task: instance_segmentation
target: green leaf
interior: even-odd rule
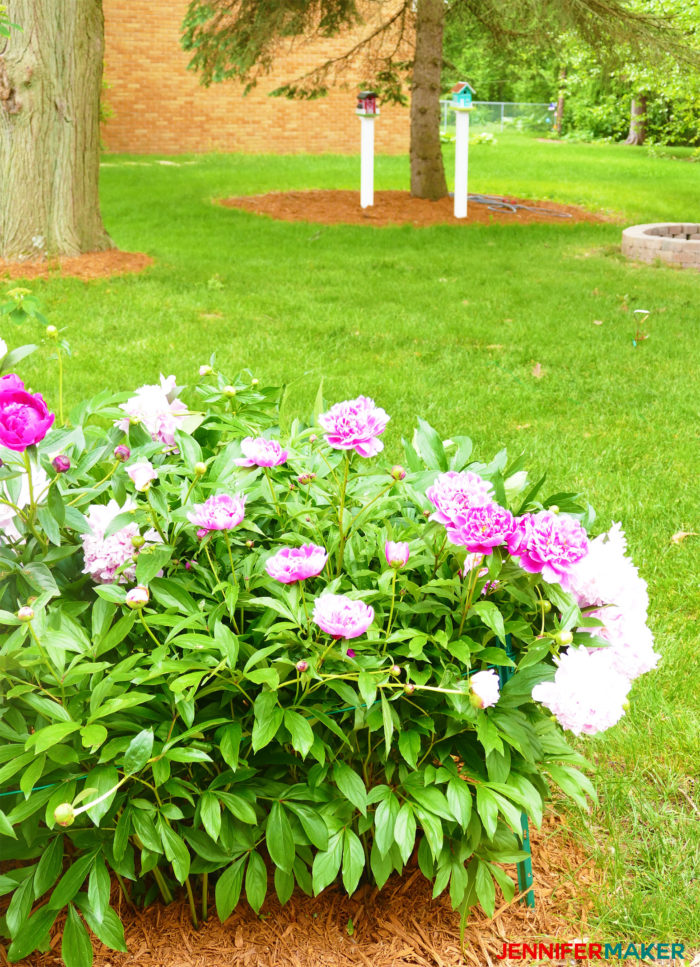
[[[284,712],[284,723],[291,736],[293,748],[298,751],[304,759],[312,747],[314,740],[314,733],[307,719],[297,712],[289,709]]]
[[[138,733],[131,741],[124,755],[123,769],[126,774],[131,775],[143,769],[151,756],[154,739],[154,735],[152,729],[145,729]]]
[[[447,820],[453,820],[455,818],[443,793],[435,787],[427,787],[423,788],[413,785],[406,790],[412,798],[420,805],[431,812]]]
[[[267,871],[263,860],[259,853],[252,851],[249,856],[249,860],[245,878],[245,889],[248,902],[256,914],[259,912],[263,904],[267,891]]]
[[[487,627],[492,630],[499,640],[505,645],[506,635],[503,618],[500,611],[494,603],[489,601],[481,601],[472,605],[470,612],[476,613]]]
[[[394,725],[390,706],[383,691],[381,697],[382,718],[383,724],[386,752],[388,758],[391,750],[391,743],[394,729]]]
[[[420,744],[421,746],[420,734],[414,730],[405,730],[399,735],[398,746],[401,754],[412,769],[417,769],[417,759],[420,752]]]
[[[61,953],[65,967],[91,967],[93,960],[93,949],[86,928],[72,903],[68,909],[68,913],[63,931]]]
[[[241,724],[237,722],[226,726],[222,733],[220,748],[221,754],[225,762],[234,772],[238,770],[239,757],[239,753],[242,731]]]
[[[372,706],[376,698],[377,687],[376,682],[376,676],[366,671],[361,671],[358,676],[358,689],[363,700],[368,708]]]
[[[112,849],[115,860],[118,862],[124,857],[129,840],[131,829],[131,809],[125,808],[122,812],[117,821],[112,845]]]
[[[390,854],[383,856],[374,840],[370,856],[370,867],[376,883],[380,891],[393,871],[393,863]]]
[[[450,809],[462,828],[466,830],[471,816],[472,808],[472,796],[464,780],[456,778],[451,778],[447,784],[446,797]]]
[[[367,792],[362,778],[350,767],[344,763],[336,763],[333,769],[333,778],[336,784],[347,800],[353,804],[364,815],[366,815],[367,805]]]
[[[295,857],[295,846],[291,827],[286,813],[280,802],[274,802],[270,811],[266,827],[266,844],[270,857],[275,865],[286,872],[291,873]]]
[[[200,816],[204,827],[208,834],[215,842],[218,841],[221,829],[221,805],[216,795],[209,791],[207,791],[202,794],[200,805]]]
[[[477,812],[489,839],[493,839],[496,829],[498,818],[498,803],[494,794],[482,784],[477,786],[476,795],[476,802]]]
[[[217,794],[220,800],[235,817],[244,823],[251,825],[256,825],[258,821],[256,813],[251,803],[238,794],[229,792],[217,791]]]
[[[173,547],[160,543],[148,545],[139,552],[136,564],[136,580],[138,584],[148,585],[169,562],[173,553]]]
[[[109,874],[104,861],[97,861],[90,873],[88,884],[88,901],[97,921],[101,922],[109,906],[111,882]]]
[[[173,871],[178,882],[183,884],[189,874],[190,864],[190,856],[189,851],[185,843],[165,821],[159,817],[158,828],[166,857],[172,865]]]
[[[37,900],[55,883],[62,869],[64,850],[64,836],[62,832],[54,837],[42,854],[34,875],[34,896]]]
[[[113,950],[126,953],[127,949],[124,933],[124,927],[117,913],[110,906],[105,910],[102,921],[97,920],[88,904],[82,899],[83,894],[76,898],[76,902],[90,929],[100,941]]]
[[[14,839],[18,839],[16,833],[6,814],[0,809],[0,835],[6,836]]]
[[[433,470],[447,471],[448,463],[441,438],[435,430],[425,421],[418,417],[418,428],[414,431],[413,440],[413,445],[423,460],[427,468]]]
[[[24,924],[12,941],[8,951],[8,959],[13,963],[24,960],[35,950],[42,946],[58,914],[58,910],[53,909],[45,905],[37,910]]]
[[[48,906],[52,910],[59,910],[68,904],[77,894],[84,882],[96,858],[95,852],[75,859],[71,865],[63,875],[52,893]]]
[[[143,845],[152,852],[163,853],[163,846],[154,823],[151,818],[145,810],[134,807],[131,810],[131,819],[134,827],[134,831]]]
[[[413,808],[410,803],[405,802],[401,807],[398,813],[394,829],[394,838],[398,846],[403,862],[407,863],[413,851],[415,843],[416,832],[417,826]]]
[[[274,880],[275,888],[279,901],[283,905],[289,900],[293,892],[295,880],[293,873],[288,873],[277,867],[274,872]]]
[[[36,755],[40,754],[55,745],[59,743],[69,735],[81,728],[80,723],[74,722],[58,722],[40,729],[28,737],[25,743],[25,748],[29,749],[33,748]]]
[[[30,874],[17,886],[10,901],[6,914],[6,924],[10,937],[17,935],[20,929],[30,915],[34,899],[32,877]]]
[[[346,891],[350,896],[356,889],[365,866],[365,858],[363,846],[358,836],[350,829],[346,827],[344,837],[342,868],[342,880]]]
[[[486,863],[479,861],[477,867],[475,881],[475,887],[476,893],[483,910],[489,918],[493,916],[495,907],[495,885],[489,869]]]
[[[113,803],[119,776],[115,767],[111,765],[102,765],[97,767],[89,773],[85,781],[84,789],[94,788],[95,792],[90,796],[88,801],[95,801],[110,790],[113,790],[113,794],[85,811],[95,825],[99,826],[101,820],[109,811]]]
[[[85,726],[80,730],[82,746],[94,751],[102,745],[108,736],[108,732],[105,726],[97,724]]]
[[[277,703],[277,698],[274,692],[262,692],[255,701],[254,706],[255,719],[252,732],[252,747],[254,752],[258,752],[272,741],[282,723],[284,714],[283,710]]]
[[[215,898],[217,914],[222,923],[226,921],[239,902],[242,887],[247,854],[238,859],[221,874],[217,881],[215,891]]]
[[[335,880],[340,870],[343,853],[343,830],[332,836],[329,841],[329,849],[317,852],[313,861],[312,878],[314,895],[318,895]]]
[[[328,847],[328,829],[322,816],[315,810],[303,804],[290,801],[286,801],[286,807],[297,816],[301,823],[303,829],[311,844],[320,850],[326,850]]]
[[[395,795],[392,793],[380,803],[375,812],[374,820],[375,830],[375,842],[382,856],[387,855],[394,842],[394,830],[399,810],[399,802]]]

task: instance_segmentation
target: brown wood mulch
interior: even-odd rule
[[[468,226],[473,225],[550,223],[569,224],[580,222],[599,223],[606,219],[576,206],[558,204],[551,201],[526,200],[508,196],[507,200],[515,204],[525,205],[539,210],[493,211],[486,205],[469,202],[467,219],[456,219],[453,214],[453,200],[448,197],[435,201],[416,198],[404,191],[375,191],[374,206],[366,209],[360,208],[359,191],[339,190],[308,190],[304,191],[276,192],[217,200],[220,205],[271,217],[278,220],[330,224],[355,224],[379,227],[404,224],[419,227],[438,225]],[[560,218],[557,213],[567,213],[571,218]]]
[[[465,954],[460,951],[459,915],[452,910],[448,896],[431,899],[431,887],[416,867],[401,877],[392,877],[381,892],[370,886],[361,886],[351,898],[333,887],[314,899],[297,892],[283,908],[271,894],[257,917],[243,901],[225,924],[219,923],[214,911],[198,931],[193,928],[184,898],[166,907],[156,903],[144,911],[130,911],[115,894],[114,901],[125,923],[128,954],[115,953],[96,942],[95,967],[282,967],[468,967],[491,967],[511,961],[497,959],[505,942],[574,941],[588,937],[589,890],[602,879],[588,854],[568,836],[559,819],[547,817],[541,831],[532,830],[533,863],[537,904],[534,912],[515,900],[507,905],[499,894],[493,919],[475,912],[467,923]],[[52,950],[22,962],[33,967],[59,967],[61,941],[60,928],[52,939]],[[4,947],[0,946],[0,961],[6,962]]]
[[[143,253],[134,253],[121,251],[116,248],[105,251],[92,252],[70,257],[56,257],[38,261],[9,261],[0,259],[0,280],[5,278],[16,279],[44,279],[60,277],[70,277],[88,281],[94,279],[141,272],[153,263],[154,259]]]

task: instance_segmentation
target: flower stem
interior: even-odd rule
[[[145,621],[143,614],[143,610],[139,609],[138,613],[142,624],[147,633],[155,643],[159,648],[161,643],[160,643],[151,630]]]
[[[388,645],[388,641],[392,625],[395,605],[396,581],[397,583],[398,570],[394,569],[392,581],[392,594],[390,610],[384,645],[381,653],[384,654]]]
[[[208,915],[208,873],[204,872],[202,875],[202,907],[201,912],[202,920],[205,921]]]
[[[345,458],[344,475],[340,490],[340,501],[338,517],[339,527],[339,542],[337,572],[338,577],[342,571],[345,545],[347,537],[343,529],[343,519],[345,507],[345,502],[349,470],[350,462],[350,456],[349,451],[346,451]]]
[[[58,372],[59,388],[59,423],[64,426],[63,392],[63,363],[60,345],[57,349]]]
[[[185,885],[188,897],[192,923],[196,930],[199,926],[196,910],[196,907],[193,893],[189,877],[185,878]]]
[[[160,525],[157,512],[151,501],[149,490],[146,488],[145,494],[151,513],[153,524],[163,543],[167,544],[167,539]]]
[[[461,637],[467,614],[471,604],[474,591],[478,582],[479,570],[481,565],[481,561],[475,564],[472,570],[473,578],[470,573],[468,589],[464,605],[458,633],[458,638]]]
[[[232,551],[229,537],[228,532],[224,529],[223,534],[226,545],[234,583],[237,583],[236,573],[232,555]]]
[[[165,903],[169,904],[173,902],[173,897],[162,873],[156,865],[153,870],[153,874],[159,888],[162,897]]]
[[[269,471],[267,467],[262,467],[267,480],[273,502],[279,519],[281,512],[274,490],[270,476]]]

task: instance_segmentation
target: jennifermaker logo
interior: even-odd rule
[[[540,960],[545,958],[554,959],[572,958],[576,960],[631,960],[653,962],[667,960],[684,960],[684,943],[629,943],[623,942],[613,943],[545,943],[529,944],[504,942],[501,953],[497,955],[497,960],[520,960],[529,959]]]

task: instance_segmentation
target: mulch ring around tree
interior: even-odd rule
[[[548,201],[527,200],[507,196],[506,201],[515,206],[527,206],[514,210],[491,210],[489,205],[469,201],[467,219],[455,219],[453,212],[453,200],[449,197],[434,201],[416,198],[404,191],[375,191],[373,207],[361,209],[359,191],[341,190],[308,190],[308,191],[274,192],[258,195],[219,199],[217,204],[286,221],[300,221],[325,224],[357,224],[377,227],[404,225],[423,227],[438,225],[468,226],[473,225],[550,223],[569,224],[580,222],[601,223],[607,219],[575,206],[563,205]]]
[[[4,278],[17,279],[42,279],[66,277],[76,278],[86,281],[94,279],[141,272],[153,263],[154,259],[143,253],[133,253],[112,249],[105,251],[90,252],[77,256],[54,257],[39,261],[9,261],[0,259],[0,281]]]
[[[590,856],[568,836],[560,818],[547,816],[541,831],[532,830],[533,866],[537,908],[531,911],[516,899],[507,904],[498,891],[493,919],[474,911],[467,922],[464,956],[460,950],[459,913],[453,911],[447,894],[431,899],[431,886],[416,867],[409,868],[402,877],[393,876],[381,891],[364,884],[350,898],[337,888],[330,888],[314,899],[297,892],[283,908],[271,892],[258,917],[243,899],[225,924],[219,922],[214,910],[198,931],[193,928],[185,899],[166,906],[156,903],[144,910],[128,910],[122,896],[115,891],[112,900],[125,924],[128,954],[115,953],[96,942],[95,967],[288,967],[491,967],[511,961],[497,959],[505,942],[571,942],[588,936],[587,917],[591,902],[586,893],[602,879]],[[52,951],[22,961],[32,967],[59,967],[62,935],[59,928],[52,938]],[[0,962],[6,963],[3,948],[0,944]]]

